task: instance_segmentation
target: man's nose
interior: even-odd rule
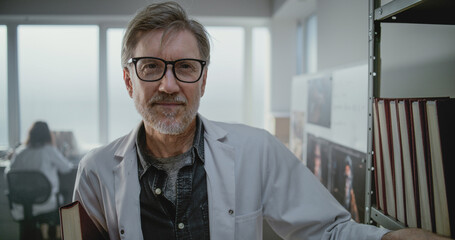
[[[175,76],[172,70],[172,66],[168,66],[168,68],[167,68],[164,76],[161,80],[160,82],[159,91],[164,92],[168,94],[171,94],[179,91],[180,89],[180,85],[179,87],[178,81]]]

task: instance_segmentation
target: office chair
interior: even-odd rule
[[[49,180],[43,173],[36,171],[27,171],[11,170],[7,175],[8,190],[7,194],[10,204],[10,208],[12,207],[12,203],[14,203],[22,205],[24,210],[24,216],[23,221],[20,221],[20,239],[41,239],[41,233],[37,225],[38,221],[33,215],[33,204],[38,204],[46,202],[50,197],[52,190],[52,186]]]

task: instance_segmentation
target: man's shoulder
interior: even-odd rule
[[[222,129],[228,133],[226,134],[235,135],[240,137],[253,136],[264,136],[264,134],[269,134],[266,130],[239,123],[233,123],[223,122],[213,121],[209,120],[210,123]]]
[[[211,128],[217,128],[222,130],[225,134],[222,141],[234,146],[253,147],[257,147],[257,145],[267,145],[274,141],[275,137],[266,130],[250,126],[244,124],[209,121]],[[210,132],[210,127],[209,130],[205,129]],[[212,135],[209,132],[208,135]]]
[[[105,145],[100,146],[93,149],[88,152],[81,160],[79,164],[84,167],[88,167],[92,168],[98,166],[104,166],[112,164],[116,164],[114,160],[117,149],[124,143],[128,136],[129,135],[125,135]]]

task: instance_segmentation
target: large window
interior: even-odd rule
[[[25,140],[29,128],[34,121],[43,120],[47,122],[52,130],[73,131],[80,148],[85,149],[98,142],[98,56],[98,26],[68,26],[20,25],[18,29],[19,82],[21,126],[21,141]]]
[[[313,73],[317,72],[317,16],[315,15],[311,15],[307,20],[305,26],[305,41],[304,52],[305,50],[304,56],[305,72],[308,73]]]
[[[141,120],[141,116],[136,111],[133,101],[129,96],[123,80],[123,74],[121,64],[121,46],[124,30],[117,28],[107,30],[107,43],[108,89],[108,107],[109,141],[111,141],[130,132]]]
[[[243,92],[244,88],[244,28],[240,27],[206,27],[211,37],[212,48],[211,49],[211,61],[209,67],[205,93],[201,100],[200,109],[200,113],[209,119],[227,122],[235,122],[239,123],[243,122],[244,96]]]
[[[8,104],[13,108],[19,108],[20,136],[12,136],[25,142],[30,127],[36,120],[47,121],[52,131],[72,131],[82,152],[126,134],[140,122],[141,118],[125,88],[120,60],[121,45],[124,29],[99,27],[95,25],[37,25],[18,25],[17,31],[18,77],[19,104],[8,103],[7,94],[7,59],[6,26],[0,26],[0,146],[8,144],[7,109]],[[268,28],[261,27],[224,26],[220,27],[210,26],[208,30],[212,47],[205,95],[201,98],[200,113],[209,119],[228,122],[244,123],[259,127],[264,127],[267,107],[267,91],[269,75],[270,41]],[[100,61],[106,61],[106,69],[100,67]],[[107,89],[99,89],[99,86],[107,86]],[[98,109],[106,105],[108,109]],[[104,76],[108,77],[105,84]]]
[[[8,117],[7,110],[7,53],[7,45],[6,26],[0,24],[0,146],[8,146],[8,138],[7,115]]]

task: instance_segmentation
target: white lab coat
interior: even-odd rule
[[[267,219],[274,230],[284,239],[379,239],[388,230],[357,224],[350,220],[350,215],[331,195],[302,163],[282,144],[266,131],[240,125],[213,122],[201,117],[205,130],[204,137],[205,165],[209,205],[210,239],[244,239],[249,240],[262,239],[262,228],[263,218]],[[80,162],[73,199],[81,202],[100,229],[108,232],[110,239],[143,239],[141,225],[139,196],[140,192],[137,167],[137,156],[135,143],[138,127],[130,134],[91,152]]]

